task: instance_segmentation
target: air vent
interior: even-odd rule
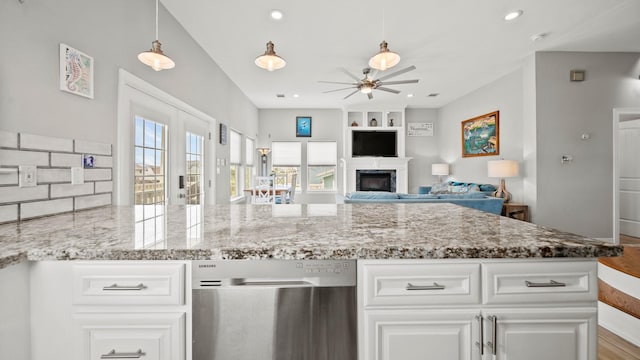
[[[286,96],[283,94],[276,94],[276,97],[279,98],[283,98]]]
[[[207,287],[217,287],[221,286],[221,280],[200,280],[200,286]]]
[[[435,97],[439,96],[439,93],[432,93],[428,94],[428,97]]]

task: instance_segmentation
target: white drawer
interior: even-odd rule
[[[553,262],[534,262],[502,263],[483,264],[483,304],[571,302],[588,302],[597,300],[597,261]]]
[[[74,359],[79,360],[89,360],[135,358],[147,360],[185,360],[185,318],[184,313],[149,313],[145,314],[74,314],[74,322],[76,337]]]
[[[395,262],[391,264],[363,264],[360,268],[359,280],[363,290],[363,306],[390,306],[397,305],[406,306],[437,305],[480,304],[480,264],[428,264],[412,262]]]
[[[80,264],[73,266],[73,305],[95,305],[99,304],[106,305],[184,305],[185,283],[184,278],[185,268],[184,263],[136,263],[116,262],[118,263]]]

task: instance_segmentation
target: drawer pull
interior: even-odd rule
[[[146,355],[147,354],[140,349],[136,352],[125,352],[117,353],[115,349],[114,349],[109,352],[109,353],[101,355],[100,359],[136,359],[141,358],[141,357]]]
[[[106,291],[116,290],[123,291],[139,291],[147,288],[147,286],[142,283],[139,284],[134,286],[121,286],[116,283],[112,284],[113,285],[103,287],[103,290]]]
[[[543,287],[565,287],[566,285],[565,283],[557,282],[553,280],[549,280],[551,281],[547,283],[539,283],[527,281],[525,281],[525,285],[528,287],[532,287],[536,288]]]
[[[445,285],[440,285],[435,282],[434,281],[433,285],[421,286],[417,286],[410,283],[407,283],[406,290],[443,290],[445,289]]]

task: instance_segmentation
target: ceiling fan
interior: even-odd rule
[[[416,83],[420,80],[414,79],[415,80],[384,81],[385,80],[416,69],[414,65],[386,75],[376,79],[369,75],[371,71],[370,67],[363,69],[364,78],[361,79],[351,73],[342,67],[341,71],[356,81],[356,83],[324,81],[320,81],[318,82],[325,83],[352,85],[348,87],[322,92],[327,93],[356,88],[356,90],[344,97],[345,100],[359,91],[367,95],[369,99],[373,99],[372,90],[379,90],[389,92],[396,94],[400,93],[400,91],[386,87],[388,85],[392,85],[414,83]]]

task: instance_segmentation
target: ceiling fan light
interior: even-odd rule
[[[175,62],[165,55],[161,49],[161,44],[158,40],[152,41],[152,48],[148,51],[143,52],[138,55],[138,59],[144,64],[149,66],[156,71],[175,68]]]
[[[362,85],[360,88],[360,92],[363,94],[368,94],[372,93],[372,87],[367,85]]]
[[[382,71],[384,71],[398,64],[400,60],[400,56],[396,53],[389,50],[387,42],[383,40],[380,44],[380,50],[377,54],[370,58],[369,63],[369,67]]]
[[[271,71],[277,70],[282,68],[286,66],[286,61],[275,53],[274,49],[274,45],[270,40],[266,46],[267,48],[264,54],[260,55],[255,60],[255,64],[259,67]]]

